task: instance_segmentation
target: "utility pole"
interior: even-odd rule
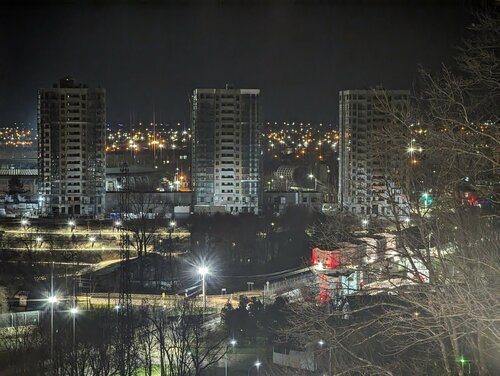
[[[130,240],[127,228],[127,213],[129,209],[129,186],[130,178],[128,172],[128,166],[125,162],[121,168],[121,174],[123,187],[120,193],[120,216],[121,226],[119,227],[120,235],[120,280],[119,303],[117,306],[119,337],[119,345],[120,349],[119,354],[119,372],[120,376],[126,376],[131,374],[131,360],[130,347],[132,338],[131,334],[132,328],[132,315],[130,285],[130,249],[129,251]]]

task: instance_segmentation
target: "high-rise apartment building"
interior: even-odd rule
[[[39,184],[42,212],[48,215],[76,217],[98,217],[104,214],[105,177],[106,107],[105,88],[89,88],[68,77],[61,80],[51,88],[40,89],[38,93],[38,140]]]
[[[373,90],[345,90],[339,92],[339,181],[338,200],[340,208],[361,216],[386,216],[390,217],[394,215],[394,208],[401,214],[404,204],[400,189],[389,178],[388,169],[392,163],[386,159],[384,161],[375,150],[374,140],[379,132],[386,128],[390,121],[389,115],[382,110],[381,99],[393,109],[403,109],[409,102],[409,90],[387,90],[379,88]]]
[[[247,213],[258,213],[262,205],[262,189],[261,185],[262,165],[261,134],[262,123],[260,105],[260,90],[254,89],[236,89],[227,86],[223,89],[195,89],[191,99],[192,143],[192,186],[194,193],[194,202],[196,211],[210,211],[217,210],[232,214]]]

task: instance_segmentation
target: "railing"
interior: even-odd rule
[[[279,294],[280,292],[284,292],[292,288],[298,288],[304,286],[309,286],[316,282],[316,275],[311,272],[302,274],[286,278],[276,281],[270,283],[266,293],[273,294]]]
[[[34,326],[39,324],[40,320],[40,311],[30,311],[26,312],[17,312],[0,314],[0,328],[7,328],[29,326]]]

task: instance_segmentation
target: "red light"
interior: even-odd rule
[[[319,299],[322,302],[327,302],[331,301],[331,299],[330,295],[328,291],[322,290],[324,291],[321,291]]]
[[[343,266],[344,262],[344,257],[337,251],[328,251],[322,250],[318,248],[314,248],[312,251],[312,256],[311,261],[312,265],[323,264],[325,268],[330,269],[335,269]]]
[[[476,201],[476,198],[473,196],[472,196],[468,199],[468,203],[471,205],[474,205]]]

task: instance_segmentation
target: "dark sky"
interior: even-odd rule
[[[150,121],[154,109],[162,122],[186,121],[188,117],[188,96],[194,87],[222,87],[226,82],[241,87],[261,88],[265,118],[269,120],[302,120],[336,122],[339,89],[368,87],[381,84],[389,88],[411,88],[417,76],[418,63],[436,71],[443,60],[449,62],[470,18],[469,9],[459,1],[437,2],[366,1],[353,2],[281,2],[264,1],[244,4],[228,1],[209,4],[158,2],[133,5],[129,3],[98,5],[91,3],[80,5],[76,2],[35,5],[29,3],[0,5],[0,124],[5,125],[15,121],[36,123],[36,88],[50,86],[61,77],[70,75],[89,85],[101,85],[107,89],[108,122],[128,122],[130,112],[134,111],[138,119]]]

